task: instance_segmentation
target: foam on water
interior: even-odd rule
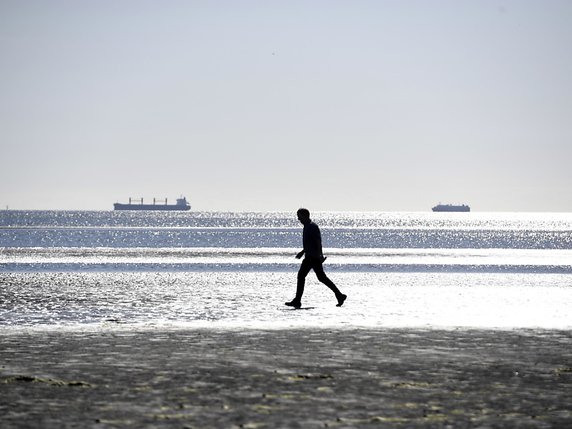
[[[298,252],[297,248],[6,248],[0,255],[0,272],[32,272],[36,271],[65,272],[101,271],[106,272],[134,272],[241,271],[294,271],[300,263],[292,257]],[[354,249],[325,249],[329,259],[326,266],[329,271],[366,271],[370,272],[389,271],[425,271],[520,272],[572,273],[572,250],[552,249],[400,249]]]

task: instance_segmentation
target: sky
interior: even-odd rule
[[[355,211],[428,211],[437,203],[468,203],[473,211],[537,211],[572,212],[572,1],[564,0],[430,0],[230,1],[156,0],[0,0],[0,209],[51,209],[112,210],[114,202],[125,202],[131,197],[174,199],[184,194],[196,211],[277,211],[297,209]]]

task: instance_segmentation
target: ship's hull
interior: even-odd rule
[[[434,212],[470,212],[470,207],[466,205],[438,205],[432,208],[433,213]]]
[[[114,210],[142,211],[188,211],[191,209],[190,205],[177,205],[155,204],[130,204],[114,203]]]

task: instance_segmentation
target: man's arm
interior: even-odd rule
[[[305,251],[303,250],[296,255],[296,259],[298,259],[302,258],[303,254],[304,256]]]

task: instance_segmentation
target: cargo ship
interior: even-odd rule
[[[114,210],[127,210],[142,211],[146,210],[153,211],[187,211],[192,208],[184,196],[176,200],[176,204],[168,204],[167,198],[159,200],[153,198],[153,204],[144,204],[143,199],[144,198],[136,199],[129,198],[129,203],[114,203]]]
[[[433,213],[434,212],[470,212],[470,208],[469,206],[464,204],[460,205],[444,204],[439,203],[439,204],[432,208]]]

